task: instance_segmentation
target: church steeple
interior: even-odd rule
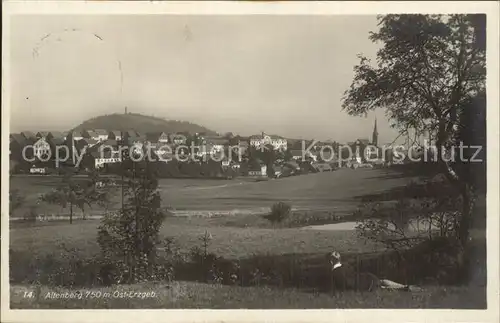
[[[374,127],[372,137],[372,145],[377,146],[378,146],[378,135],[377,124],[377,120],[375,117]]]

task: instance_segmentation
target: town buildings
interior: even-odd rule
[[[287,140],[284,138],[279,136],[273,135],[269,135],[262,132],[262,134],[258,135],[254,135],[249,137],[249,142],[250,146],[252,146],[256,148],[261,148],[265,146],[271,145],[274,149],[275,150],[279,150],[283,151],[287,150]]]
[[[10,157],[17,167],[33,167],[43,165],[43,167],[59,167],[57,163],[53,163],[58,145],[67,146],[69,160],[64,164],[99,170],[106,169],[107,165],[115,165],[121,162],[120,149],[123,145],[135,153],[145,152],[155,160],[166,164],[172,161],[183,162],[188,160],[198,163],[202,163],[213,160],[224,168],[236,169],[249,176],[270,176],[266,173],[269,166],[261,161],[256,163],[256,158],[266,159],[265,155],[269,150],[274,151],[273,171],[278,175],[300,172],[301,168],[313,165],[316,170],[322,171],[333,169],[324,163],[332,164],[344,157],[339,150],[340,144],[333,141],[289,140],[280,136],[264,134],[244,137],[230,133],[223,135],[212,135],[181,133],[171,133],[164,131],[140,133],[132,129],[125,130],[103,129],[88,129],[81,131],[76,129],[66,133],[54,131],[42,131],[35,133],[27,131],[10,135]],[[360,163],[366,162],[365,147],[378,145],[378,134],[376,119],[371,140],[359,139],[349,144],[353,154],[353,159]],[[22,160],[24,150],[31,161],[33,157],[38,160],[28,166]],[[83,155],[81,165],[77,165],[78,157]],[[25,147],[29,147],[27,153]]]

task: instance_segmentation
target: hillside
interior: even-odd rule
[[[171,133],[178,132],[201,133],[203,132],[210,135],[215,135],[216,132],[199,125],[184,121],[172,120],[168,120],[157,117],[148,116],[135,113],[129,113],[127,114],[115,114],[99,116],[85,121],[73,129],[78,131],[92,129],[121,130],[135,130],[143,133],[150,132],[157,132],[161,131]]]

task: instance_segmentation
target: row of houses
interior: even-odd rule
[[[43,161],[48,156],[55,157],[57,146],[67,146],[70,150],[70,156],[74,156],[73,149],[80,155],[85,152],[80,165],[85,168],[102,168],[109,164],[121,163],[119,147],[124,144],[140,149],[146,144],[154,154],[167,160],[173,158],[173,152],[179,153],[176,149],[181,146],[186,145],[180,152],[181,155],[189,155],[194,153],[196,157],[213,156],[226,153],[229,146],[237,153],[243,154],[251,147],[258,149],[264,147],[283,152],[287,152],[289,159],[299,161],[305,157],[315,163],[320,159],[332,161],[331,155],[338,153],[339,143],[332,141],[319,142],[287,139],[280,136],[263,133],[249,137],[235,136],[228,134],[223,136],[215,135],[180,133],[154,132],[141,133],[134,130],[123,131],[99,129],[64,132],[53,131],[49,132],[41,131],[36,133],[27,131],[10,135],[10,150],[11,160],[23,162],[22,150],[29,145],[33,147],[30,155]],[[354,152],[358,146],[363,150],[366,146],[376,144],[377,136],[375,127],[373,140],[359,139],[349,144]],[[255,167],[255,172],[265,173],[265,167]],[[230,166],[228,160],[221,160],[222,166]],[[326,146],[333,149],[321,151]],[[103,151],[102,147],[112,147]],[[192,144],[195,150],[188,149]],[[303,150],[310,147],[309,151]]]
[[[120,162],[119,146],[124,144],[140,149],[146,144],[151,148],[153,153],[164,158],[178,147],[184,145],[188,146],[192,144],[196,147],[195,154],[199,157],[223,153],[228,145],[244,153],[250,146],[257,147],[264,145],[272,145],[274,149],[286,149],[286,139],[280,137],[267,135],[263,133],[258,136],[245,137],[237,136],[215,136],[200,134],[155,132],[141,133],[133,130],[123,131],[95,129],[91,130],[65,132],[51,131],[29,132],[14,133],[10,135],[10,159],[21,163],[27,158],[31,160],[34,157],[43,162],[48,162],[56,156],[57,147],[64,146],[70,148],[70,156],[74,156],[73,150],[77,150],[78,154],[85,150],[85,155],[82,161],[86,167],[100,168],[107,164]],[[192,152],[186,149],[181,151],[181,154],[188,154]],[[100,147],[112,147],[100,152]],[[28,146],[33,148],[25,151]],[[66,157],[62,156],[58,157],[62,159]]]

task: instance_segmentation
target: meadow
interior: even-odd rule
[[[265,181],[253,181],[243,178],[238,178],[230,180],[192,179],[160,179],[159,184],[163,205],[171,208],[180,215],[196,215],[224,213],[259,213],[266,212],[273,203],[281,201],[290,203],[295,210],[327,211],[343,213],[352,211],[353,206],[358,205],[360,196],[383,192],[389,189],[407,184],[412,178],[397,176],[388,176],[390,171],[383,169],[340,169],[333,172],[317,173]],[[26,203],[11,216],[21,218],[31,205],[35,204],[38,196],[58,186],[62,178],[47,176],[12,176],[10,180],[10,189],[18,189],[26,198]],[[68,211],[52,205],[42,205],[38,208],[40,213],[67,213]],[[119,207],[118,191],[110,207]],[[89,213],[99,213],[103,211],[95,205]]]
[[[384,246],[360,238],[355,231],[304,230],[299,221],[289,221],[277,226],[270,224],[259,215],[275,202],[284,201],[295,207],[292,217],[299,220],[310,214],[317,216],[311,220],[321,223],[337,222],[346,219],[366,196],[381,194],[404,185],[417,178],[385,169],[342,169],[336,172],[320,173],[259,182],[237,180],[196,180],[164,179],[160,180],[160,189],[164,203],[183,215],[167,217],[160,231],[161,238],[172,238],[180,253],[188,253],[192,248],[201,246],[200,237],[206,233],[211,235],[208,251],[225,258],[247,261],[256,257],[269,258],[276,263],[289,261],[289,258],[307,263],[324,262],[324,255],[334,249],[345,255],[375,255],[386,251]],[[335,296],[313,290],[288,286],[232,286],[203,283],[195,280],[181,279],[172,283],[159,282],[96,288],[102,291],[122,288],[139,291],[155,291],[157,297],[150,299],[115,299],[59,300],[39,298],[35,300],[22,297],[24,290],[35,290],[34,286],[24,283],[22,277],[27,276],[34,260],[49,255],[58,260],[70,248],[79,259],[86,259],[100,253],[96,238],[99,220],[78,220],[71,224],[66,221],[26,223],[10,222],[10,248],[20,265],[14,269],[15,280],[11,282],[11,306],[15,308],[240,308],[364,308],[376,307],[397,308],[467,307],[481,308],[485,306],[485,285],[463,286],[426,286],[424,292],[415,294],[381,291],[374,293],[347,293]],[[26,192],[28,200],[36,198],[37,194],[55,187],[60,179],[47,177],[12,177],[11,187]],[[51,290],[70,291],[76,288],[40,286],[38,294]],[[484,230],[479,230],[476,235],[484,242]]]

